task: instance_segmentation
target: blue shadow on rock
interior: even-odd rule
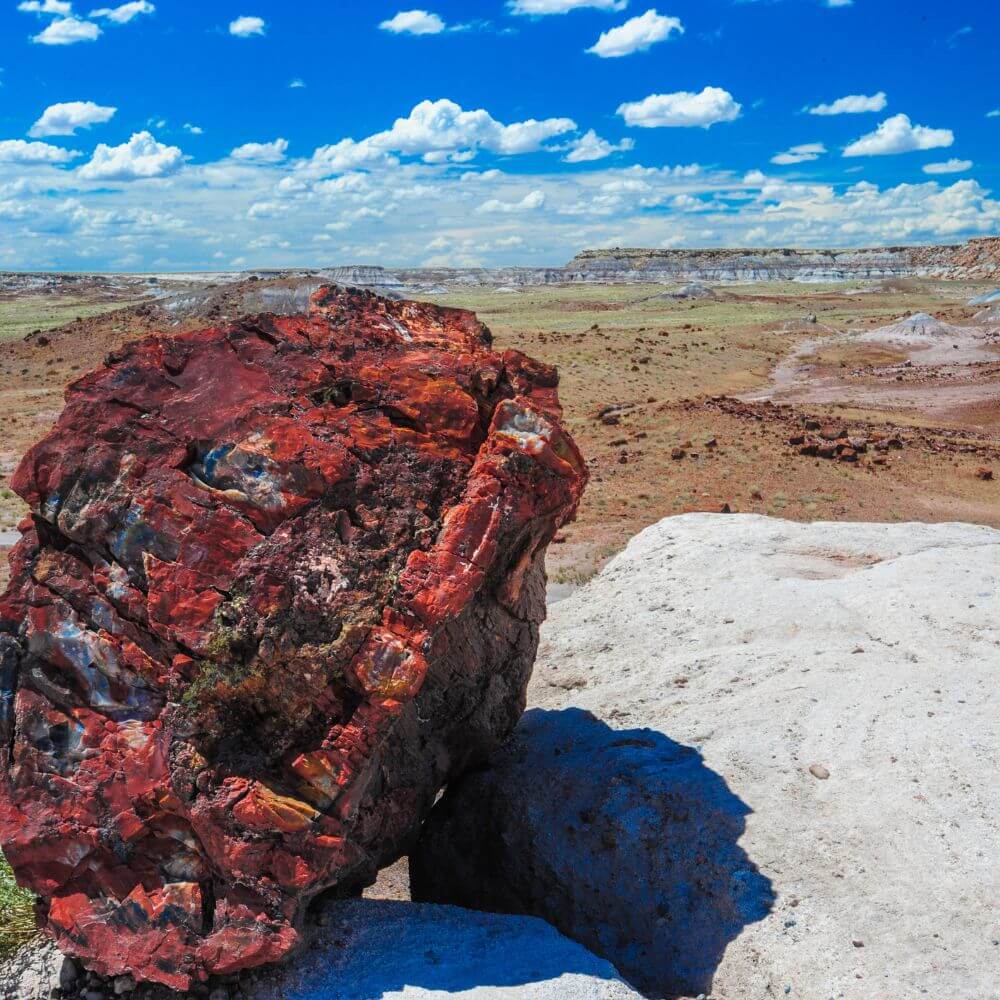
[[[472,912],[454,907],[424,905],[380,899],[325,903],[326,925],[315,937],[314,947],[252,989],[258,1000],[379,1000],[385,996],[399,997],[407,988],[429,998],[458,993],[467,996],[481,988],[490,988],[490,996],[521,996],[523,988],[532,987],[531,996],[570,1000],[583,994],[580,983],[587,983],[587,997],[621,996],[621,981],[611,964],[597,957],[538,919]]]
[[[739,845],[750,809],[696,751],[652,729],[614,730],[585,710],[528,711],[511,740],[485,768],[471,773],[452,786],[432,813],[410,862],[413,899],[542,917],[566,935],[614,963],[626,978],[650,997],[677,997],[711,993],[712,979],[727,947],[747,925],[766,918],[775,900],[772,885]]]

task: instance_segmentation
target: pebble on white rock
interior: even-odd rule
[[[979,1000],[1000,996],[1000,779],[1000,531],[967,524],[799,524],[753,516],[695,515],[667,519],[643,532],[593,582],[551,609],[528,702],[553,714],[571,707],[586,710],[615,730],[648,728],[699,752],[702,760],[748,808],[740,847],[773,887],[777,900],[768,916],[743,927],[716,967],[710,995],[728,1000],[787,995],[812,1000],[926,999]],[[554,831],[539,831],[550,842],[536,857],[493,859],[509,869],[545,861],[545,851],[567,850]],[[524,789],[526,816],[534,799],[552,793],[540,781]],[[664,841],[663,852],[685,849]]]

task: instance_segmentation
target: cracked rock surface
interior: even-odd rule
[[[156,337],[128,345],[68,390],[66,408],[53,432],[27,454],[12,484],[32,509],[12,558],[12,583],[0,603],[0,842],[20,881],[40,895],[39,921],[63,951],[103,976],[125,975],[183,990],[202,980],[283,959],[297,948],[303,908],[321,891],[349,896],[405,851],[441,786],[489,753],[520,718],[544,612],[544,549],[575,510],[586,481],[584,462],[560,425],[556,372],[515,352],[492,353],[489,332],[470,313],[335,289],[319,289],[306,316],[261,316],[172,338]]]

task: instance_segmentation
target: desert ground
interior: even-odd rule
[[[594,285],[500,290],[477,288],[425,296],[442,304],[471,309],[491,328],[500,349],[515,348],[559,367],[567,423],[591,465],[591,484],[577,520],[549,553],[552,584],[568,588],[587,580],[643,528],[673,513],[724,510],[769,514],[800,521],[967,521],[1000,526],[999,483],[979,477],[1000,458],[1000,326],[980,325],[969,299],[993,289],[989,284],[923,279],[839,284],[760,283],[714,286],[710,297],[678,298],[662,285]],[[63,386],[96,365],[115,345],[157,330],[197,327],[226,312],[218,305],[170,316],[130,283],[76,281],[56,294],[30,289],[0,296],[0,544],[9,543],[25,508],[9,488],[11,474],[29,445],[42,436],[60,412]],[[942,349],[867,338],[868,334],[920,313],[957,328]],[[860,445],[856,457],[803,455],[799,437],[820,440],[838,430]],[[967,343],[963,328],[981,335]]]

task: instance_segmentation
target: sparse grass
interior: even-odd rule
[[[32,894],[17,885],[12,871],[4,858],[0,854],[0,960],[7,958],[36,935]]]
[[[551,574],[550,582],[561,585],[569,585],[578,587],[582,587],[597,575],[598,570],[596,567],[588,570],[580,570],[573,568],[562,568]]]
[[[123,307],[106,301],[100,302],[63,296],[41,295],[19,297],[12,299],[0,300],[0,341],[22,339],[35,330],[49,330],[72,322],[78,318],[84,319]]]

